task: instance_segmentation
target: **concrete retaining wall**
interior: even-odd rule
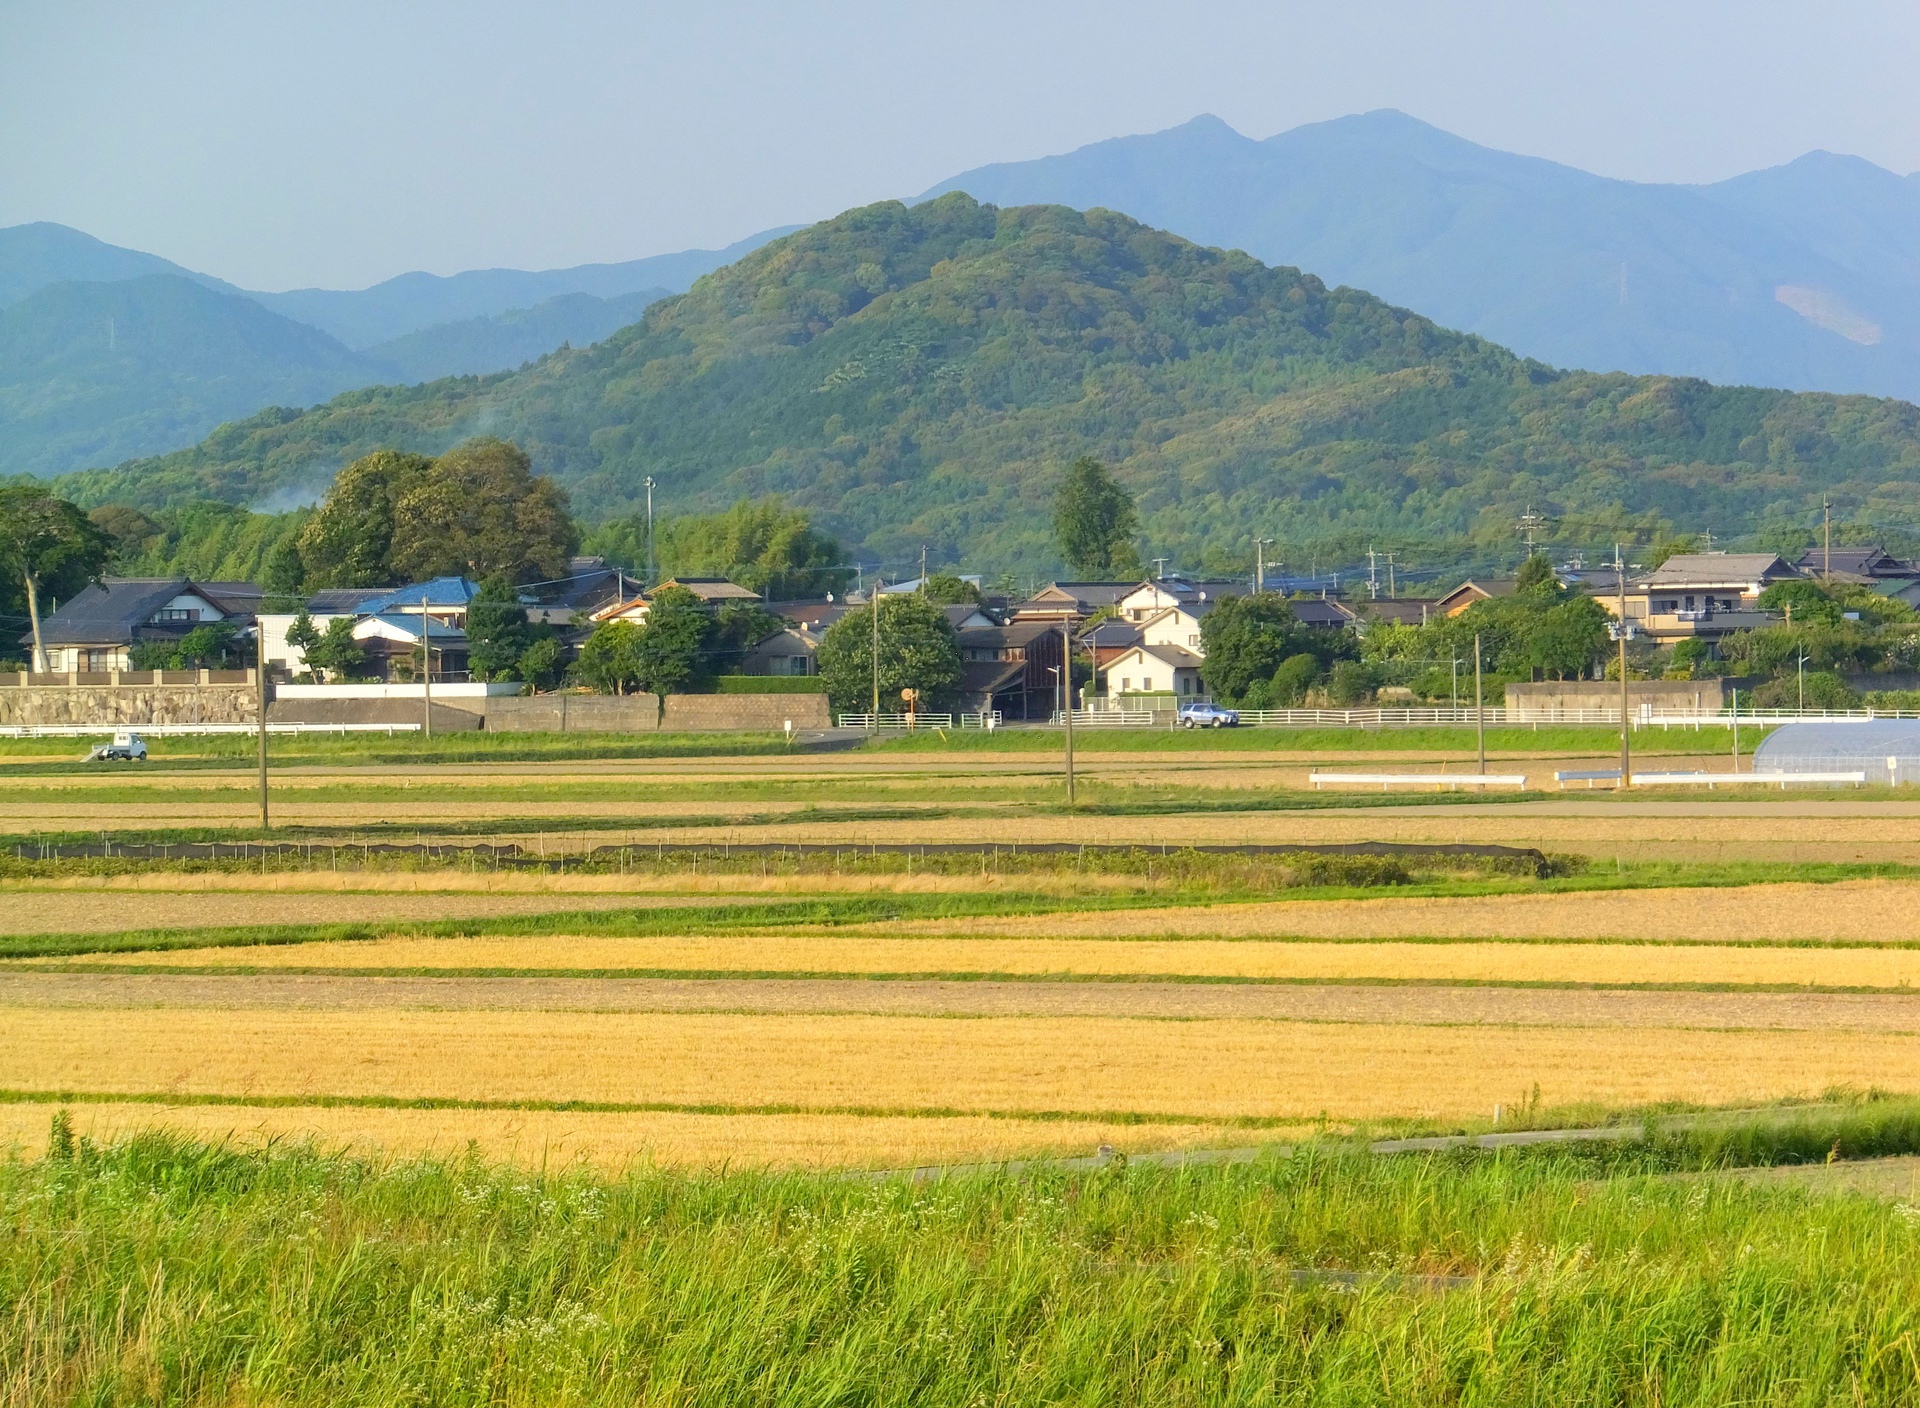
[[[344,699],[340,700],[276,699],[269,704],[268,719],[273,723],[346,724],[422,724],[423,708],[421,701]],[[432,726],[435,733],[480,730],[484,723],[482,716],[472,710],[441,704],[436,700],[432,706]]]
[[[485,700],[485,727],[496,732],[782,731],[788,719],[797,731],[824,729],[832,725],[825,695],[673,695],[666,698],[664,714],[655,695],[605,696],[558,694],[526,697],[496,697]]]
[[[23,687],[0,688],[0,726],[119,725],[172,725],[206,723],[249,723],[257,721],[257,689],[251,685],[210,685]]]
[[[1505,685],[1505,700],[1509,720],[1548,720],[1572,711],[1618,709],[1621,694],[1618,680],[1517,683]],[[1731,687],[1740,687],[1744,708],[1753,680],[1708,678],[1689,680],[1650,680],[1628,681],[1629,708],[1635,710],[1646,707],[1669,711],[1715,713],[1727,707]]]

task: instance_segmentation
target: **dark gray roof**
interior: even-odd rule
[[[306,598],[305,606],[309,613],[324,615],[357,615],[367,603],[388,596],[391,588],[331,588],[316,591]]]
[[[192,587],[186,578],[158,579],[112,579],[90,585],[42,621],[42,639],[48,644],[125,645],[133,642],[136,629],[173,598]]]

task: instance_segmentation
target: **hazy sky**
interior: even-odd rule
[[[1637,180],[1710,181],[1820,148],[1857,154],[1904,173],[1920,164],[1920,3],[1910,0],[1407,3],[1168,4],[1161,0],[1078,3],[615,4],[611,0],[172,3],[0,0],[0,225],[51,219],[255,288],[357,287],[407,270],[559,266],[722,244],[771,225],[808,221],[872,199],[912,194],[975,164],[1039,156],[1213,112],[1252,137],[1373,107],[1397,107],[1475,141]]]

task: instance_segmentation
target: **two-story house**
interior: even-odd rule
[[[1650,639],[1662,644],[1690,638],[1717,639],[1731,632],[1767,626],[1774,618],[1757,604],[1760,596],[1772,583],[1801,576],[1778,555],[1767,553],[1702,553],[1675,555],[1645,577],[1630,583],[1625,594],[1625,615]],[[1597,593],[1595,601],[1617,615],[1619,598]]]

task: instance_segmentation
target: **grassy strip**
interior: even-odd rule
[[[1911,1404],[1920,1394],[1920,1235],[1896,1207],[1780,1189],[1606,1176],[1704,1165],[1739,1153],[1740,1131],[1670,1146],[1546,1148],[1371,1159],[1335,1142],[1243,1165],[970,1176],[925,1185],[813,1175],[513,1168],[480,1159],[375,1161],[291,1146],[251,1152],[151,1132],[102,1148],[65,1130],[44,1161],[0,1164],[0,1198],[11,1218],[0,1284],[24,1317],[9,1366],[23,1402],[734,1404],[1355,1403]],[[1838,1112],[1753,1130],[1754,1151],[1774,1161],[1911,1144],[1911,1105],[1902,1131],[1892,1110]],[[1300,1285],[1299,1268],[1401,1272],[1356,1286]],[[1408,1284],[1420,1275],[1474,1275],[1478,1289],[1424,1295]]]
[[[655,906],[625,910],[574,910],[532,915],[481,917],[426,922],[400,921],[384,924],[286,924],[195,929],[145,929],[112,934],[57,933],[0,937],[0,959],[206,947],[278,946],[313,942],[366,941],[383,937],[456,938],[553,934],[556,930],[575,936],[634,937],[692,932],[705,934],[800,926],[836,928],[851,924],[978,915],[1037,915],[1061,910],[1126,909],[1167,897],[1133,895],[1059,896],[1031,893],[999,894],[928,894],[832,896],[812,899],[692,906]]]
[[[437,734],[431,741],[417,734],[270,735],[270,751],[275,762],[382,766],[479,763],[788,755],[792,750],[779,733],[502,734],[468,731]],[[147,736],[150,769],[228,768],[252,760],[257,743],[252,734]],[[97,774],[102,765],[84,762],[86,751],[104,735],[82,738],[0,739],[0,758],[39,759],[9,765],[10,776],[22,771]]]
[[[1347,727],[1205,729],[1085,728],[1075,731],[1075,752],[1102,753],[1271,752],[1329,754],[1382,751],[1448,751],[1471,757],[1475,748],[1474,728],[1470,725],[1377,728]],[[992,732],[927,730],[869,743],[865,751],[880,753],[949,753],[1023,754],[1061,751],[1062,737],[1057,729],[1005,729]],[[1618,728],[1545,725],[1534,727],[1497,726],[1486,729],[1488,753],[1578,752],[1603,754],[1618,747]],[[1663,753],[1731,755],[1730,728],[1637,730],[1636,747]],[[1750,752],[1767,730],[1744,721],[1740,729],[1742,754]]]

